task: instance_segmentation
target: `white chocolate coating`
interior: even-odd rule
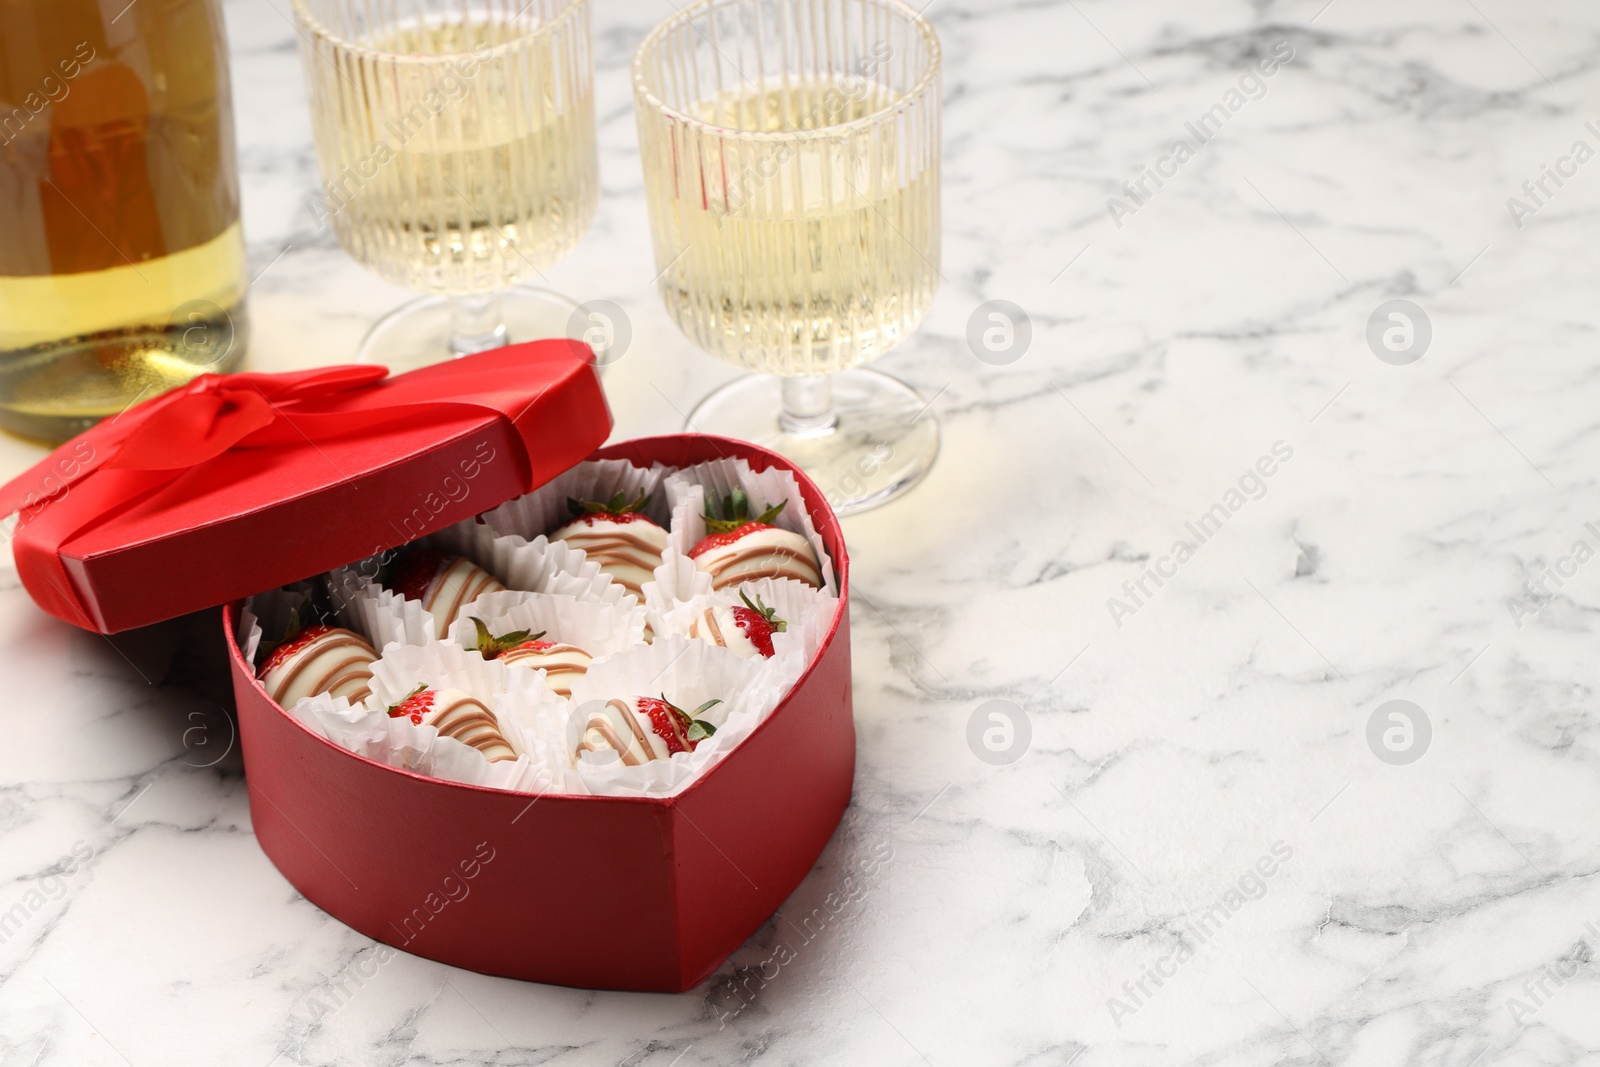
[[[545,687],[563,698],[570,698],[572,682],[585,674],[592,659],[587,652],[569,644],[555,643],[546,649],[530,648],[512,649],[498,658],[508,665],[520,665],[532,669],[542,669],[546,670]]]
[[[441,568],[422,600],[423,607],[434,619],[436,637],[443,639],[454,621],[467,606],[484,594],[506,590],[505,586],[485,570],[464,557],[458,557]]]
[[[747,659],[763,657],[763,653],[752,641],[736,620],[733,605],[711,605],[695,615],[688,628],[688,636],[726,648]]]
[[[695,557],[695,566],[711,576],[714,589],[721,589],[762,578],[791,578],[820,589],[822,584],[820,568],[812,545],[801,534],[774,527],[752,532],[729,544],[710,549]]]
[[[304,698],[323,693],[347,699],[353,704],[359,703],[369,695],[372,676],[371,666],[379,656],[363,638],[347,629],[332,628],[319,633],[281,660],[268,659],[269,668],[261,675],[262,684],[274,701],[284,708],[290,708]]]
[[[423,714],[422,725],[433,725],[442,736],[451,737],[478,750],[491,762],[516,759],[517,755],[502,733],[498,721],[486,706],[466,692],[452,688],[435,691],[431,709]]]
[[[604,515],[592,515],[577,519],[551,534],[551,540],[565,540],[571,547],[580,549],[633,595],[642,597],[642,585],[654,579],[654,569],[660,566],[668,543],[668,533],[660,527],[646,520],[618,522]]]
[[[636,766],[650,761],[670,758],[666,744],[654,731],[647,717],[636,712],[629,703],[619,699],[611,699],[604,708],[590,714],[574,756],[575,761],[582,761],[585,752],[599,753],[602,757],[591,762],[610,762],[607,753],[616,752],[624,766]]]

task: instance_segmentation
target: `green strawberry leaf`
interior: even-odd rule
[[[285,643],[293,639],[301,633],[307,626],[307,618],[312,612],[311,603],[307,601],[297,606],[290,614],[281,643]]]
[[[722,498],[720,512],[713,501],[708,501],[707,509],[703,517],[709,534],[731,532],[752,521],[770,526],[786,506],[787,500],[765,507],[755,519],[751,518],[749,497],[741,488]]]
[[[672,703],[663,693],[660,699],[676,718],[680,726],[685,728],[685,738],[693,743],[715,734],[717,728],[711,723],[698,719],[699,715],[717,704],[722,703],[721,699],[712,699],[699,706],[692,715]]]
[[[426,690],[427,686],[427,682],[421,682],[400,701],[387,707],[387,712],[390,717],[397,717],[399,710],[407,701]]]
[[[483,652],[494,640],[486,624],[480,619],[476,617],[470,617],[476,629],[477,637],[476,650]]]
[[[649,493],[641,493],[635,500],[629,501],[623,492],[618,492],[606,501],[594,501],[568,497],[567,501],[568,511],[576,518],[588,514],[601,514],[618,515],[642,511],[650,499]]]
[[[787,622],[775,616],[775,608],[767,607],[758,595],[753,603],[741,588],[739,596],[748,609],[756,612],[764,618],[774,632],[786,632]]]
[[[543,637],[544,631],[534,635],[527,629],[514,631],[498,636],[493,636],[484,622],[476,617],[470,617],[477,631],[477,641],[476,648],[486,659],[493,659],[523,642]]]

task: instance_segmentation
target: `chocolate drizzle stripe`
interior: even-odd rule
[[[348,630],[335,630],[308,645],[291,659],[284,672],[271,686],[270,694],[275,702],[282,703],[282,698],[290,689],[312,662],[337,649],[350,648],[351,652],[338,660],[332,669],[319,680],[318,686],[325,684],[329,678],[344,668],[370,665],[377,658],[364,640]],[[308,695],[315,695],[328,690],[314,686]],[[372,673],[368,670],[366,674],[369,679]]]
[[[665,534],[659,547],[651,540],[641,537],[628,530],[620,529],[602,531],[581,531],[568,536],[564,539],[587,552],[591,543],[599,547],[612,547],[637,549],[647,554],[659,557],[665,546]]]
[[[755,580],[764,577],[790,577],[820,589],[820,573],[811,561],[790,549],[766,547],[754,547],[741,550],[737,548],[718,559],[700,565],[712,577],[714,588],[720,588],[735,581]],[[772,561],[754,571],[741,574],[736,578],[723,576],[729,571],[741,565],[768,558]]]
[[[505,588],[491,575],[469,562],[455,564],[456,568],[467,568],[467,575],[459,584],[446,613],[441,618],[437,614],[438,636],[442,637],[464,608],[485,593]],[[442,574],[441,579],[430,594],[429,609],[446,582]]]
[[[567,670],[563,671],[555,671],[547,673],[545,683],[546,687],[559,696],[570,699],[571,693],[571,682],[565,680],[570,677],[581,677],[584,672],[580,670]]]
[[[628,726],[639,746],[645,755],[647,760],[653,760],[657,758],[651,745],[638,720],[637,716],[628,703],[619,699],[614,698],[608,701],[608,707],[616,707],[621,711],[623,720]]]
[[[484,705],[471,697],[457,701],[427,716],[424,721],[436,728],[441,735],[451,737],[480,751],[492,762],[517,758],[516,754],[500,730],[498,722]],[[491,754],[497,749],[504,749],[505,755]]]
[[[587,558],[619,565],[629,565],[651,570],[660,565],[660,554],[637,553],[604,544],[585,548]]]
[[[571,545],[584,551],[587,558],[596,562],[630,592],[642,596],[642,583],[616,573],[612,568],[634,567],[650,573],[661,564],[663,549],[627,531],[619,530],[593,533],[581,532],[572,534],[564,539]]]
[[[605,742],[605,746],[618,753],[624,766],[638,766],[641,762],[616,733],[610,721],[603,714],[595,713],[590,719],[586,729],[599,733]],[[585,751],[597,752],[601,747],[586,739],[579,744],[577,751],[581,753]]]
[[[347,694],[339,692],[353,684],[359,689],[365,689],[373,676],[365,663],[349,664],[348,668],[329,680],[320,691],[338,696]],[[354,702],[354,698],[349,698]]]
[[[548,650],[514,650],[499,658],[509,665],[523,663],[533,669],[543,669],[546,673],[545,686],[563,697],[570,697],[570,683],[560,684],[560,680],[584,675],[590,662],[588,654],[574,646],[559,644]],[[559,655],[569,657],[555,662],[543,662]]]
[[[709,632],[709,639],[715,644],[721,647],[729,647],[715,619],[714,609],[706,608],[703,614],[703,620]],[[696,620],[696,628],[698,629],[700,620]],[[697,636],[692,631],[691,636]]]
[[[817,588],[815,582],[811,581],[805,573],[776,566],[713,578],[713,589],[718,591],[749,581],[759,580],[763,578],[792,579]]]

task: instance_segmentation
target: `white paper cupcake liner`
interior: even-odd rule
[[[561,542],[552,542],[542,535],[529,538],[518,535],[500,535],[486,523],[467,520],[418,540],[416,546],[468,557],[498,578],[510,589],[559,594],[616,603],[629,596],[627,590],[587,559],[584,553]]]
[[[757,598],[786,623],[786,630],[773,634],[774,655],[772,659],[789,685],[799,678],[806,666],[817,653],[839,607],[838,599],[796,580],[763,578],[694,597],[665,613],[656,629],[656,633],[686,636],[691,625],[709,605],[741,605],[740,593],[744,592],[754,602]]]
[[[651,468],[639,468],[624,460],[598,460],[579,463],[547,483],[484,514],[481,518],[498,534],[520,536],[529,540],[552,533],[572,519],[567,503],[569,498],[604,502],[620,492],[630,501],[643,494],[650,497],[643,513],[665,528],[671,511],[660,489],[661,478],[670,469],[658,465]]]
[[[668,551],[663,555],[663,564],[654,571],[655,580],[642,585],[647,618],[653,631],[660,632],[665,628],[660,623],[667,614],[682,604],[700,596],[708,596],[714,591],[711,576],[697,568],[692,560],[677,550],[676,546],[669,541]]]
[[[465,556],[498,578],[513,591],[547,593],[632,609],[638,601],[579,550],[540,537],[530,542],[515,536],[496,536],[488,526],[469,520],[418,541],[415,546]],[[369,560],[336,569],[327,576],[331,595],[342,624],[364,635],[380,651],[392,644],[421,645],[436,639],[435,622],[419,601],[408,599],[384,587],[367,575],[376,573]],[[465,608],[463,614],[478,613],[476,600]]]
[[[290,711],[295,717],[336,744],[383,763],[437,778],[516,791],[541,792],[564,786],[566,775],[560,752],[550,736],[550,724],[564,719],[564,702],[544,687],[534,671],[515,671],[458,648],[436,642],[430,645],[393,647],[374,666],[373,694],[363,706],[323,695],[303,699]],[[465,690],[493,711],[507,740],[519,754],[516,760],[490,763],[477,749],[451,738],[440,736],[436,728],[389,716],[385,709],[404,700],[418,685]]]
[[[240,647],[247,661],[253,666],[267,634],[273,634],[275,642],[286,633],[290,620],[301,607],[313,598],[313,585],[309,582],[298,582],[289,586],[264,592],[248,598],[241,614],[238,636]]]
[[[837,596],[837,588],[832,561],[807,511],[797,482],[789,471],[773,468],[757,473],[742,459],[718,459],[679,470],[667,476],[664,482],[665,494],[671,509],[671,546],[684,557],[707,533],[704,517],[707,497],[721,501],[736,489],[742,489],[749,498],[752,510],[784,501],[788,502],[774,525],[801,534],[809,541],[819,559],[824,591]]]
[[[668,796],[678,792],[716,763],[755,728],[777,704],[788,688],[769,660],[746,660],[726,649],[668,634],[647,645],[625,651],[594,667],[573,685],[562,752],[590,793],[631,796]],[[715,735],[700,742],[695,750],[630,768],[617,761],[602,764],[572,759],[590,708],[598,708],[612,698],[655,697],[663,694],[678,707],[690,712],[711,698],[723,701],[701,716],[717,728]]]
[[[644,642],[645,609],[632,603],[611,604],[579,599],[571,596],[510,590],[482,595],[452,626],[448,638],[449,643],[469,649],[476,647],[477,633],[472,617],[481,618],[492,634],[499,635],[518,630],[543,633],[545,640],[559,641],[579,647],[597,661]]]
[[[391,645],[420,645],[434,639],[435,625],[431,615],[424,610],[420,601],[410,600],[379,585],[359,572],[356,565],[334,569],[327,577],[331,597],[342,625],[363,635],[380,653]]]

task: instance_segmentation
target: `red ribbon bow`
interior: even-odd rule
[[[342,393],[374,384],[388,376],[385,368],[377,366],[338,366],[289,375],[241,374],[232,376],[204,375],[187,386],[152,401],[105,464],[115,469],[164,470],[195,466],[233,447],[255,447],[295,443],[297,431],[308,437],[327,436],[326,427],[305,425],[308,419],[319,422],[327,417],[316,413],[318,402],[338,399]],[[341,420],[341,429],[351,430],[350,424]]]
[[[19,572],[40,606],[83,627],[96,628],[61,560],[61,548],[78,535],[228,453],[246,449],[300,447],[404,423],[411,426],[450,422],[491,413],[510,423],[525,439],[534,401],[557,380],[588,360],[590,353],[581,343],[557,340],[516,346],[447,362],[391,378],[382,366],[347,365],[281,374],[206,375],[95,426],[0,489],[0,517],[19,514],[15,551]],[[516,457],[525,488],[531,485],[530,459],[526,454]],[[548,360],[552,369],[537,373],[534,368]]]
[[[198,465],[234,447],[290,444],[335,432],[353,432],[374,424],[372,418],[329,425],[325,405],[347,391],[372,385],[388,376],[385,367],[348,365],[284,374],[205,375],[96,426],[69,444],[72,455],[54,454],[0,489],[0,518],[24,511],[23,521],[99,469],[178,472]],[[381,420],[394,417],[394,412],[377,412]]]

